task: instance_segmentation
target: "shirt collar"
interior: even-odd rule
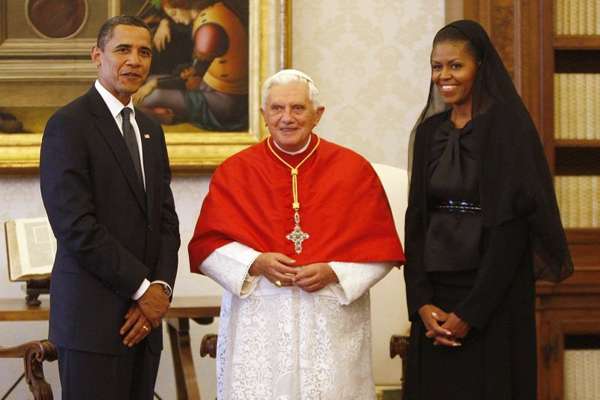
[[[102,98],[109,109],[109,110],[114,119],[120,114],[123,108],[127,107],[132,110],[132,114],[135,118],[135,111],[133,105],[132,99],[130,99],[129,103],[125,106],[111,93],[101,84],[99,80],[96,80],[94,85],[96,89]]]

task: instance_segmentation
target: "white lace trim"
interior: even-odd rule
[[[278,288],[265,279],[254,279],[252,290],[243,299],[239,295],[249,267],[258,254],[248,247],[239,244],[218,249],[202,264],[202,271],[226,288],[222,300],[217,353],[217,393],[220,400],[375,400],[375,389],[372,374],[369,288],[384,276],[391,267],[386,264],[368,264],[330,263],[341,281],[312,294],[295,287]],[[229,253],[241,250],[243,255]]]

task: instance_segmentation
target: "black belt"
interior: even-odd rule
[[[433,208],[445,211],[452,213],[463,213],[476,214],[481,213],[481,208],[479,204],[471,202],[459,200],[447,200],[440,203]]]

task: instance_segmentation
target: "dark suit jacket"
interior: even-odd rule
[[[123,344],[118,331],[124,322],[124,316],[132,303],[131,298],[144,279],[165,281],[173,287],[177,269],[177,253],[180,243],[178,221],[170,185],[171,176],[163,131],[159,125],[136,110],[136,119],[142,138],[146,191],[138,180],[123,137],[100,94],[92,87],[86,94],[57,111],[47,123],[41,147],[40,174],[42,197],[58,246],[51,279],[50,340],[57,345],[70,349],[110,354],[121,354],[129,351]],[[150,348],[156,352],[162,350],[162,335],[159,329],[154,329],[148,337]]]

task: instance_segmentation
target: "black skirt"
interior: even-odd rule
[[[459,347],[433,346],[433,341],[425,336],[426,329],[420,319],[412,323],[404,392],[404,400],[438,400],[442,398],[452,400],[536,400],[536,342],[534,302],[535,298],[533,274],[530,268],[519,268],[506,296],[483,330],[472,329]],[[429,273],[428,276],[434,288],[434,304],[450,313],[468,294],[475,282],[477,270],[470,271]]]

